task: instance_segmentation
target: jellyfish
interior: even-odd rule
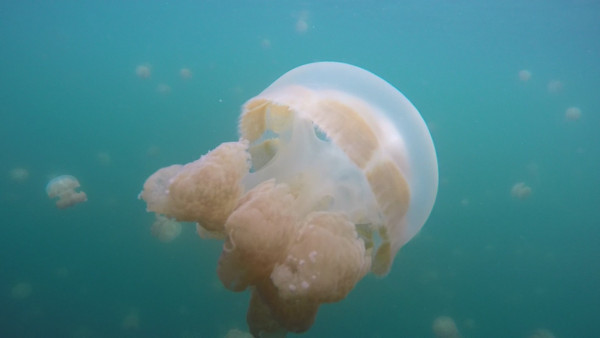
[[[12,287],[11,292],[11,297],[15,299],[24,299],[29,297],[32,293],[33,288],[30,282],[19,282]]]
[[[577,107],[569,107],[565,112],[565,118],[570,121],[575,121],[580,119],[581,117],[581,109]]]
[[[16,182],[22,182],[26,181],[29,177],[29,172],[27,169],[20,167],[16,167],[12,169],[11,169],[9,173],[10,179]]]
[[[526,199],[531,196],[532,191],[531,187],[530,187],[523,182],[519,182],[515,184],[514,184],[511,189],[511,196],[518,199],[522,200]]]
[[[557,80],[550,80],[552,81],[548,82],[547,87],[548,92],[552,93],[556,93],[560,92],[563,88],[563,84],[561,81]]]
[[[462,336],[459,332],[455,322],[451,317],[445,316],[440,316],[435,319],[432,326],[432,329],[436,338],[459,338]]]
[[[184,68],[180,69],[180,72],[179,72],[182,79],[190,79],[192,77],[192,73],[190,69],[188,68]]]
[[[518,76],[521,81],[526,82],[530,80],[532,75],[530,71],[528,70],[521,70],[520,72],[519,70]]]
[[[148,64],[141,64],[136,67],[135,72],[137,76],[143,79],[147,79],[150,78],[151,74],[151,66]]]
[[[308,20],[309,12],[305,10],[304,10],[300,12],[298,20],[296,22],[295,27],[295,31],[300,34],[303,34],[307,32],[309,27]]]
[[[79,181],[74,177],[70,175],[61,175],[50,180],[46,187],[46,192],[51,199],[58,198],[55,205],[60,209],[64,209],[86,201],[87,201],[87,196],[85,192],[81,191],[76,191],[76,189],[80,187]]]
[[[556,337],[553,332],[547,329],[543,328],[539,328],[532,332],[529,338],[554,338]]]
[[[169,85],[162,83],[157,85],[156,90],[159,93],[163,95],[169,94],[171,92],[171,88]]]
[[[153,224],[151,228],[151,234],[163,242],[171,242],[181,234],[182,228],[180,223],[167,218],[159,214],[156,214],[156,220]]]
[[[306,332],[312,325],[321,304],[337,302],[345,298],[362,278],[369,273],[383,277],[390,271],[397,251],[417,234],[429,216],[434,204],[438,185],[437,157],[429,130],[416,108],[393,86],[366,70],[345,63],[319,62],[298,67],[283,75],[261,93],[243,105],[238,127],[240,140],[223,143],[191,163],[173,165],[160,169],[148,178],[139,197],[145,201],[148,211],[165,215],[178,221],[195,222],[199,233],[205,238],[223,239],[223,245],[217,271],[221,283],[233,292],[252,290],[246,321],[253,335],[283,336],[287,332]]]

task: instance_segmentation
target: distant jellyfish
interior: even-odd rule
[[[518,76],[521,81],[525,82],[530,80],[532,75],[530,71],[528,70],[521,70],[520,72],[519,70]]]
[[[306,33],[309,27],[308,24],[308,11],[302,11],[299,16],[298,20],[296,21],[295,28],[296,32],[300,34]]]
[[[31,283],[27,282],[19,282],[12,287],[11,292],[11,297],[15,299],[23,299],[27,298],[31,295],[32,291],[32,287]]]
[[[122,328],[126,330],[134,330],[139,329],[140,323],[140,319],[139,310],[135,308],[131,308],[128,312],[123,318],[121,324]]]
[[[19,167],[17,167],[10,170],[9,175],[11,179],[12,180],[18,182],[22,182],[28,179],[29,175],[29,171],[27,169]]]
[[[577,107],[569,107],[565,112],[565,118],[570,121],[575,121],[580,119],[581,117],[581,109]]]
[[[151,66],[148,64],[141,64],[136,67],[135,72],[137,76],[143,79],[146,79],[150,77],[151,75]]]
[[[230,329],[225,336],[225,338],[253,338],[253,337],[250,333],[236,329]]]
[[[171,92],[171,88],[169,85],[165,84],[159,84],[156,89],[158,93],[165,95],[170,93]]]
[[[534,330],[529,337],[530,338],[555,338],[556,336],[550,330],[542,328]]]
[[[432,328],[434,334],[436,338],[460,338],[461,336],[456,325],[454,320],[450,317],[446,316],[440,316],[435,319],[433,323]]]
[[[110,153],[103,151],[96,154],[96,158],[99,164],[103,165],[104,166],[108,166],[110,165],[112,161],[111,158]]]
[[[146,150],[146,155],[150,157],[154,157],[159,155],[160,153],[160,149],[159,147],[155,145],[150,145]]]
[[[156,220],[152,226],[151,231],[152,235],[158,239],[163,242],[170,242],[176,238],[181,234],[182,228],[181,224],[178,222],[161,215],[156,214]]]
[[[46,191],[49,197],[52,199],[58,198],[55,205],[60,209],[64,209],[86,201],[87,201],[87,197],[86,192],[74,190],[80,187],[79,181],[74,177],[70,175],[61,175],[50,180],[46,187]]]
[[[188,68],[182,68],[179,73],[182,79],[188,79],[192,78],[192,73],[190,69]]]
[[[261,47],[264,49],[269,49],[271,47],[271,43],[270,39],[264,38],[261,41]]]
[[[547,84],[547,88],[548,92],[553,93],[557,93],[561,91],[563,87],[563,83],[561,81],[557,80],[552,80]]]
[[[515,184],[514,184],[512,188],[511,189],[511,196],[522,200],[526,199],[531,195],[532,191],[531,187],[527,186],[524,182],[519,182]]]

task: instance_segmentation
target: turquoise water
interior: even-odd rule
[[[384,280],[366,276],[343,302],[321,306],[316,322],[305,337],[433,337],[432,323],[439,315],[451,316],[464,337],[528,337],[535,329],[546,328],[559,337],[598,337],[597,315],[600,311],[600,231],[597,213],[600,197],[600,95],[600,5],[593,1],[411,1],[398,2],[322,1],[216,1],[126,2],[8,1],[0,3],[0,174],[0,199],[4,216],[0,238],[0,337],[222,337],[231,327],[246,330],[245,315],[249,294],[233,294],[222,287],[215,273],[221,242],[200,240],[190,224],[172,243],[162,243],[149,233],[153,219],[137,196],[146,178],[161,166],[192,161],[222,142],[237,139],[236,125],[240,106],[290,69],[309,62],[331,60],[354,64],[374,72],[401,90],[420,111],[431,130],[438,153],[440,184],[436,205],[422,232],[400,251],[391,272]],[[70,209],[58,210],[45,194],[47,180],[62,173],[77,176],[89,200]],[[531,197],[521,200],[511,196],[512,185],[522,181],[532,188]],[[139,64],[150,64],[152,73],[147,80],[135,75]],[[566,119],[565,110],[577,106],[582,112],[578,120]],[[185,67],[192,71],[192,79],[182,79],[178,71]],[[519,80],[519,70],[531,71],[529,81]],[[548,90],[550,81],[560,81],[560,90]]]

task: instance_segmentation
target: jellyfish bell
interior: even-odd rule
[[[511,196],[518,199],[523,200],[524,200],[530,197],[532,193],[532,190],[530,186],[526,185],[526,183],[524,182],[519,182],[515,184],[514,184],[511,189]]]
[[[50,180],[46,187],[46,192],[49,198],[53,199],[57,199],[56,204],[57,208],[64,209],[86,201],[87,201],[87,196],[85,192],[81,191],[76,191],[80,186],[79,181],[74,177],[70,175],[61,175]]]
[[[563,87],[563,83],[559,80],[552,80],[548,82],[547,87],[548,92],[554,94],[559,92],[562,91]]]
[[[167,243],[172,241],[180,235],[182,230],[182,226],[180,223],[163,216],[159,214],[156,214],[156,219],[151,228],[151,232],[153,236],[157,238],[161,241]]]
[[[530,71],[528,70],[521,70],[520,72],[519,70],[518,76],[521,81],[526,82],[530,80],[532,75]]]
[[[188,68],[184,68],[180,69],[180,72],[179,72],[182,79],[188,79],[192,78],[192,71]]]
[[[150,78],[151,74],[151,66],[148,64],[141,64],[136,67],[135,72],[138,77],[144,79],[146,79]]]
[[[581,109],[577,107],[570,107],[566,109],[565,114],[565,118],[569,121],[575,121],[580,119],[582,114]]]
[[[435,319],[432,325],[432,329],[434,334],[436,338],[459,338],[462,336],[459,332],[455,322],[451,317],[447,316],[440,316]]]
[[[16,167],[12,169],[11,169],[9,173],[10,179],[16,182],[22,182],[26,181],[29,177],[29,172],[27,169],[20,167]]]
[[[368,272],[383,276],[387,274],[399,249],[418,233],[432,210],[438,187],[437,157],[429,130],[416,108],[393,86],[366,70],[347,64],[332,62],[319,62],[298,67],[283,75],[261,93],[244,104],[239,121],[240,141],[223,143],[196,161],[183,165],[175,165],[161,169],[148,178],[140,195],[150,211],[164,214],[177,220],[197,222],[198,232],[212,238],[224,238],[224,243],[217,272],[224,286],[232,291],[253,290],[247,318],[252,335],[279,334],[286,331],[303,332],[310,328],[322,303],[336,302],[344,298]]]

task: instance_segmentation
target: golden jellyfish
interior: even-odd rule
[[[159,93],[163,95],[169,94],[171,92],[171,88],[169,85],[162,83],[157,85],[156,90]]]
[[[451,317],[445,316],[440,316],[435,319],[433,323],[432,328],[434,334],[436,338],[459,338],[462,336],[459,332],[455,322]]]
[[[308,19],[308,11],[301,11],[295,25],[295,31],[300,34],[303,34],[307,32],[309,28]]]
[[[242,331],[238,329],[230,329],[226,334],[224,338],[253,338],[253,337],[250,333]]]
[[[536,329],[529,337],[530,338],[554,338],[556,337],[553,332],[547,329],[541,328],[540,329]]]
[[[10,170],[9,175],[11,179],[12,180],[16,182],[22,182],[26,181],[29,177],[29,171],[26,169],[21,167],[17,167]]]
[[[11,297],[15,299],[23,299],[27,298],[32,294],[33,288],[30,282],[19,282],[12,287],[11,292]]]
[[[563,88],[563,84],[561,81],[557,80],[550,80],[552,81],[548,82],[547,87],[548,92],[552,93],[556,93],[560,92]]]
[[[182,230],[182,226],[180,223],[158,214],[156,214],[156,219],[151,228],[151,232],[153,236],[157,238],[163,242],[171,242],[180,235]]]
[[[182,79],[188,79],[192,78],[192,73],[190,69],[188,68],[184,68],[180,69],[180,72],[179,72]]]
[[[519,70],[518,76],[521,81],[526,82],[530,80],[532,75],[530,71],[528,70],[521,70],[520,72]]]
[[[147,79],[150,78],[151,74],[151,66],[148,64],[141,64],[136,67],[135,72],[137,76],[143,79]]]
[[[531,187],[530,187],[523,182],[519,182],[515,184],[514,184],[511,189],[511,196],[515,198],[523,200],[526,199],[531,195],[532,191]]]
[[[223,285],[231,291],[252,290],[247,320],[252,335],[284,336],[288,332],[305,332],[313,325],[320,304],[341,301],[368,272],[382,277],[388,273],[399,249],[418,233],[433,208],[438,186],[437,158],[429,130],[416,108],[393,86],[366,70],[345,63],[319,62],[298,67],[286,73],[261,93],[243,105],[238,127],[240,141],[223,143],[194,162],[162,168],[148,178],[139,197],[146,202],[148,211],[163,214],[178,221],[196,222],[199,234],[206,238],[222,238],[224,242],[217,273]]]
[[[582,114],[581,109],[577,107],[569,107],[565,112],[565,118],[570,121],[575,121],[580,119]]]
[[[80,186],[79,181],[74,177],[70,175],[61,175],[50,180],[46,187],[46,192],[50,199],[58,198],[55,205],[60,209],[64,209],[86,201],[87,201],[87,196],[85,192],[81,191],[76,191]]]

